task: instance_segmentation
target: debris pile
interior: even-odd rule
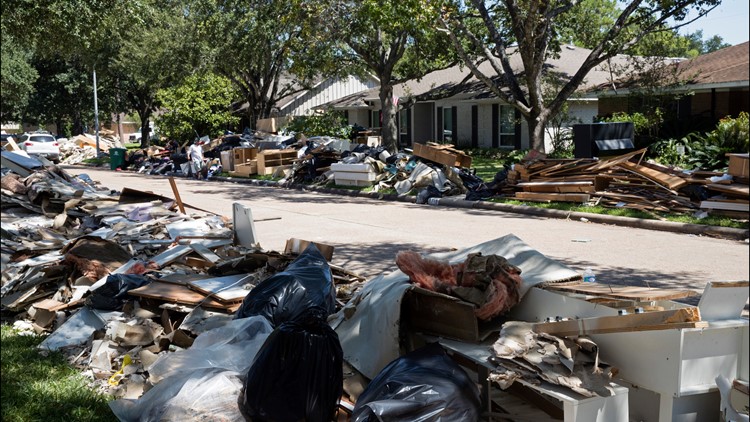
[[[567,419],[616,420],[640,419],[637,400],[628,398],[629,391],[650,391],[667,404],[656,409],[677,417],[695,392],[718,395],[714,379],[718,374],[732,382],[746,375],[747,347],[748,321],[738,319],[748,296],[748,282],[709,282],[698,308],[668,300],[696,294],[690,291],[583,283],[578,272],[537,252],[512,234],[461,250],[423,256],[410,250],[397,254],[394,271],[368,281],[331,263],[332,246],[291,238],[283,252],[262,250],[256,238],[251,212],[235,202],[232,218],[216,215],[174,199],[128,188],[114,193],[82,175],[74,177],[47,162],[2,151],[2,315],[19,329],[48,334],[40,346],[42,351],[60,351],[99,388],[117,398],[109,406],[119,420],[330,420],[335,418],[477,420],[485,416],[483,410],[521,420]],[[424,199],[460,188],[453,180],[472,180],[463,168],[408,154],[387,155],[379,147],[337,147],[338,139],[311,139],[299,148],[270,148],[265,151],[292,151],[295,156],[286,177],[328,178],[327,173],[361,173],[365,176],[342,175],[339,180],[367,180],[405,192],[420,188]],[[476,184],[476,195],[513,189],[576,169],[575,183],[587,177],[617,186],[627,172],[633,184],[655,191],[665,190],[668,179],[643,170],[629,155],[609,160],[553,163],[542,157],[530,158],[492,184]],[[518,402],[548,403],[528,415],[511,414]],[[632,354],[634,341],[652,345]],[[456,163],[455,151],[435,147]],[[676,363],[663,365],[664,353]],[[674,390],[668,380],[681,380]]]
[[[611,208],[627,208],[650,212],[665,212],[677,214],[694,214],[703,210],[711,214],[748,219],[750,192],[747,175],[743,177],[741,168],[732,178],[731,169],[729,174],[713,172],[684,172],[653,163],[641,161],[646,151],[644,149],[605,159],[549,159],[543,154],[532,152],[507,174],[508,182],[516,189],[512,198],[523,201],[588,203]]]
[[[42,161],[3,151],[2,188],[2,319],[14,321],[16,327],[49,334],[39,347],[44,351],[51,350],[65,352],[70,362],[90,376],[102,390],[124,399],[135,400],[149,392],[145,400],[156,414],[169,415],[214,404],[196,402],[193,387],[198,380],[215,384],[220,391],[242,386],[239,376],[247,373],[255,353],[242,355],[241,347],[253,347],[256,352],[277,325],[300,335],[336,337],[325,323],[326,316],[340,308],[365,280],[351,271],[328,263],[333,249],[320,244],[326,255],[319,253],[317,244],[291,239],[284,253],[263,250],[258,243],[244,240],[254,239],[252,221],[241,221],[239,214],[230,219],[202,211],[169,198],[127,188],[118,193],[99,186],[84,175],[73,177],[57,166],[45,166]],[[277,295],[278,312],[290,312],[293,307],[299,314],[272,317],[267,329],[257,329],[252,339],[240,338],[226,342],[230,336],[242,334],[230,329],[217,342],[215,329],[231,326],[242,308],[243,320],[269,317],[250,310],[248,294],[265,292]],[[236,366],[237,357],[228,353],[222,366],[215,346],[224,343],[221,353],[236,352],[243,356],[242,366]],[[143,407],[120,403],[112,407],[126,416],[129,409],[141,414]],[[205,370],[163,386],[161,379],[185,374],[187,370]],[[314,297],[325,299],[324,303],[307,303]],[[177,211],[178,207],[196,211],[190,214]],[[313,320],[308,309],[320,310]],[[314,262],[304,259],[315,251]],[[269,307],[270,298],[265,296],[264,307]],[[211,340],[200,338],[207,332]],[[328,334],[318,328],[326,325]],[[261,288],[273,284],[271,291]],[[237,409],[237,393],[233,405]],[[310,245],[300,252],[301,245]]]
[[[87,159],[96,158],[96,153],[97,141],[95,135],[87,134],[83,134],[70,138],[63,138],[58,140],[60,149],[61,164],[77,164],[82,162]],[[114,131],[105,129],[100,129],[99,134],[99,148],[102,153],[107,153],[112,148],[123,148],[124,146]]]

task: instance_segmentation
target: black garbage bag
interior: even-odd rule
[[[272,332],[258,352],[245,380],[242,401],[242,412],[254,421],[293,422],[299,421],[318,422],[327,422],[333,419],[343,388],[343,353],[337,334],[318,313],[309,313],[298,317],[296,320],[285,322]]]
[[[283,323],[306,313],[310,309],[315,309],[324,319],[335,311],[335,290],[329,265],[315,245],[311,243],[283,272],[276,273],[262,281],[248,293],[235,315],[235,319],[258,315],[265,316],[274,327],[278,327]]]
[[[481,402],[478,389],[463,369],[450,358],[439,344],[431,343],[391,362],[370,382],[358,399],[352,414],[352,420],[356,422],[374,421],[411,421],[458,422],[479,420]]]
[[[124,304],[129,298],[127,294],[129,291],[146,285],[151,283],[152,279],[144,275],[132,274],[112,274],[107,277],[105,284],[93,291],[91,295],[86,300],[86,304],[96,309],[105,310],[121,310]]]

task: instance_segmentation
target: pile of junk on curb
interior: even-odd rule
[[[740,317],[749,294],[748,281],[708,282],[696,307],[682,302],[696,291],[584,282],[578,272],[542,254],[511,233],[462,250],[431,254],[405,249],[395,256],[392,270],[368,280],[332,262],[333,246],[290,237],[284,251],[266,251],[259,244],[250,207],[235,202],[231,216],[216,215],[171,198],[129,188],[115,193],[84,175],[73,176],[48,161],[2,151],[2,318],[18,332],[46,336],[39,346],[40,353],[61,353],[98,388],[116,398],[109,405],[118,420],[401,421],[531,420],[599,421],[748,420],[748,319]]]

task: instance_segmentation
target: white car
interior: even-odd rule
[[[60,162],[60,150],[58,141],[54,136],[47,132],[34,132],[30,133],[23,133],[18,139],[18,146],[30,155],[34,155],[41,156],[51,161],[56,164]]]

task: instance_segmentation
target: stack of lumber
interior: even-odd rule
[[[690,214],[702,209],[711,214],[722,215],[744,219],[748,218],[750,191],[745,179],[724,177],[720,182],[711,182],[725,174],[713,172],[694,172],[690,174],[642,160],[646,150],[642,149],[619,156],[601,160],[583,158],[579,159],[548,159],[542,154],[529,155],[508,174],[508,181],[516,188],[513,198],[524,201],[588,203],[613,208],[627,208],[650,212],[660,212],[678,214]]]

